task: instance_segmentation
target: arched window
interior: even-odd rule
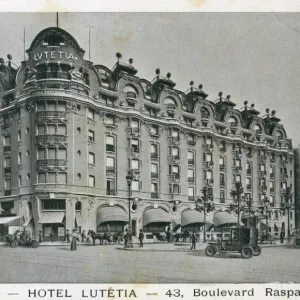
[[[228,123],[230,124],[230,127],[237,127],[237,121],[235,117],[231,117],[228,119]]]
[[[164,104],[167,105],[167,109],[175,109],[177,104],[175,100],[172,98],[168,97],[164,99]]]
[[[209,115],[209,111],[205,108],[203,106],[200,110],[201,118],[203,118],[208,119],[210,114]]]
[[[261,126],[257,124],[255,124],[253,128],[256,133],[257,134],[261,134],[262,132]]]
[[[76,201],[75,208],[76,211],[81,211],[82,208],[82,204],[79,200],[77,203]]]
[[[136,98],[136,96],[138,93],[136,89],[136,88],[131,85],[127,85],[123,88],[123,92],[127,94],[128,98],[129,96],[135,98]]]
[[[283,135],[281,131],[276,131],[276,138],[279,140],[283,140]]]

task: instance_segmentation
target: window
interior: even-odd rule
[[[6,157],[4,162],[4,166],[7,167],[11,167],[11,157]]]
[[[95,165],[95,154],[91,152],[89,152],[89,164]]]
[[[42,200],[42,209],[45,210],[64,210],[66,209],[65,200],[59,199],[49,199],[45,200]]]
[[[287,186],[287,183],[285,182],[281,182],[281,186],[283,190],[286,190]]]
[[[190,178],[194,179],[194,170],[192,169],[188,169],[188,178]]]
[[[212,178],[212,171],[208,170],[206,171],[205,172],[205,179],[207,180],[211,180]]]
[[[241,176],[239,175],[235,175],[235,182],[241,182]]]
[[[18,179],[19,187],[23,186],[22,185],[22,177],[20,175]]]
[[[95,187],[95,177],[90,175],[89,178],[89,187]]]
[[[22,162],[22,155],[20,151],[18,154],[18,164],[21,164]]]
[[[4,144],[5,146],[10,145],[11,145],[11,136],[5,136],[4,139]]]
[[[151,144],[150,147],[150,152],[153,153],[158,153],[158,148],[157,144]]]
[[[139,128],[139,122],[140,121],[136,120],[131,119],[130,126],[132,128]]]
[[[135,152],[139,152],[139,140],[137,139],[131,139],[131,147],[134,153]]]
[[[65,159],[63,160],[67,159],[67,149],[58,149],[57,155],[57,159]]]
[[[235,159],[234,162],[235,167],[240,167],[241,165],[241,160],[239,159]]]
[[[151,108],[147,107],[147,111],[150,116],[152,116],[156,117],[157,113],[156,110]]]
[[[151,183],[151,192],[153,193],[157,193],[158,191],[158,184],[156,183]]]
[[[63,172],[59,172],[58,174],[57,183],[62,184],[67,184],[67,173]]]
[[[46,183],[46,173],[42,172],[43,173],[38,173],[38,183]]]
[[[153,163],[151,163],[151,173],[158,173],[158,165]]]
[[[237,121],[234,117],[230,117],[228,120],[228,122],[230,125],[230,127],[237,127]]]
[[[172,132],[172,137],[177,138],[179,138],[179,131],[177,129],[173,129]]]
[[[225,165],[225,161],[224,157],[220,157],[219,159],[219,163],[220,167],[224,166]]]
[[[151,128],[151,135],[158,135],[158,126],[154,125],[152,125]]]
[[[106,117],[106,124],[113,125],[115,124],[114,117],[109,115],[107,116]]]
[[[188,142],[194,142],[195,140],[195,138],[193,134],[189,134],[188,137]]]
[[[106,160],[106,166],[108,167],[112,167],[113,169],[115,165],[115,161],[113,157],[107,157]]]
[[[56,129],[57,129],[56,125],[48,125],[47,128],[47,133],[53,135],[57,134],[56,133]]]
[[[46,134],[46,127],[43,125],[39,125],[37,128],[37,133],[38,135],[42,135]]]
[[[47,178],[46,179],[47,183],[56,183],[56,173],[52,172],[48,172],[47,174]]]
[[[106,136],[106,151],[109,151],[114,152],[115,147],[114,146],[114,137],[110,136]]]
[[[274,189],[274,181],[270,181],[270,189]]]
[[[212,160],[212,154],[208,153],[204,153],[203,156],[204,154],[204,161],[209,162],[213,161]]]
[[[265,171],[266,170],[265,165],[266,164],[260,164],[260,171]]]
[[[140,182],[136,180],[133,180],[132,182],[132,186],[131,187],[132,191],[139,191],[140,187]]]
[[[48,148],[48,154],[47,158],[50,159],[55,159],[56,157],[56,148]]]
[[[94,142],[95,140],[95,136],[94,131],[90,130],[88,132],[88,140]]]
[[[5,202],[0,202],[0,206],[1,204],[0,208],[5,212],[2,213],[11,213],[11,210],[14,209],[14,201],[7,201]]]
[[[206,144],[208,145],[212,145],[212,138],[211,137],[207,137],[206,140]]]
[[[200,109],[200,114],[202,119],[205,118],[203,119],[208,119],[209,117],[209,113],[207,109],[203,107]]]
[[[177,147],[172,147],[171,150],[171,155],[174,157],[179,158],[179,148]]]
[[[174,184],[173,187],[173,194],[179,194],[180,193],[180,189],[178,184]]]
[[[190,151],[188,151],[188,159],[189,163],[194,160],[194,153]]]
[[[221,190],[220,193],[220,203],[225,203],[225,194],[224,190]]]
[[[175,165],[173,165],[172,168],[172,173],[176,175],[179,175],[179,166]]]
[[[135,159],[132,159],[131,162],[131,169],[134,170],[139,170],[139,160]]]
[[[115,181],[113,180],[107,180],[106,185],[106,190],[107,188],[106,194],[109,195],[115,195]]]
[[[18,130],[18,141],[21,141],[21,130]]]
[[[225,174],[224,173],[220,173],[220,186],[224,186],[225,184]]]
[[[5,190],[10,190],[11,188],[11,179],[5,179],[5,185],[4,183],[5,187]]]
[[[75,205],[75,211],[81,211],[82,209],[82,203],[79,201],[77,201]]]
[[[270,175],[273,174],[274,174],[274,166],[270,166],[269,172],[270,170]]]
[[[194,195],[194,188],[193,187],[189,187],[188,190],[188,195],[189,197],[193,197]]]
[[[94,119],[94,110],[90,108],[88,110],[88,118],[93,119]]]

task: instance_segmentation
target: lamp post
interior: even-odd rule
[[[126,177],[128,188],[128,210],[129,214],[128,225],[128,246],[129,248],[133,248],[132,238],[131,225],[131,187],[133,179],[133,176],[131,171],[128,171],[128,175]]]
[[[262,202],[263,202],[263,207],[265,208],[266,214],[266,240],[268,240],[269,227],[268,226],[268,208],[270,204],[270,203],[269,199],[265,197]]]
[[[202,195],[201,197],[197,199],[196,204],[196,210],[201,211],[199,212],[203,211],[204,215],[204,227],[203,234],[204,232],[203,242],[206,243],[206,211],[210,211],[214,210],[213,196],[212,192],[212,188],[208,180],[205,187],[203,187],[201,191]]]
[[[241,206],[241,202],[244,202],[244,198],[242,197],[241,197],[244,191],[244,189],[242,186],[241,182],[236,182],[235,185],[235,190],[231,190],[230,192],[230,196],[233,197],[233,201],[237,204],[233,205],[232,206],[233,209],[235,205],[236,206],[237,206],[238,221],[237,226],[238,230],[238,234],[240,234],[240,216]],[[242,209],[243,211],[243,206]]]

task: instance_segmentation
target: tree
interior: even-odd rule
[[[293,207],[293,194],[290,187],[287,187],[284,191],[283,196],[283,200],[281,203],[281,210],[285,212],[287,211],[288,221],[288,232],[287,239],[289,242],[290,238],[290,209],[294,208]]]
[[[201,189],[201,192],[202,196],[196,199],[196,210],[204,213],[204,236],[203,241],[205,244],[206,240],[206,212],[210,212],[214,210],[214,201],[213,197],[212,188],[208,183],[206,186]]]

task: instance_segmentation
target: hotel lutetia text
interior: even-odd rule
[[[300,297],[300,289],[278,289],[267,287],[265,286],[263,295],[261,292],[257,296],[255,288],[242,289],[200,288],[191,288],[190,290],[186,288],[182,290],[178,289],[167,289],[164,294],[158,295],[164,298],[185,298],[185,296],[197,298],[208,298],[215,297],[213,298],[232,297],[245,297],[245,298],[258,296],[269,297],[276,297],[287,298]],[[139,289],[127,289],[118,288],[116,289],[110,288],[108,289],[82,289],[79,291],[75,291],[67,289],[28,289],[27,297],[36,299],[47,298],[76,298],[80,297],[81,299],[104,298],[140,298],[146,299],[144,293],[142,296]]]

